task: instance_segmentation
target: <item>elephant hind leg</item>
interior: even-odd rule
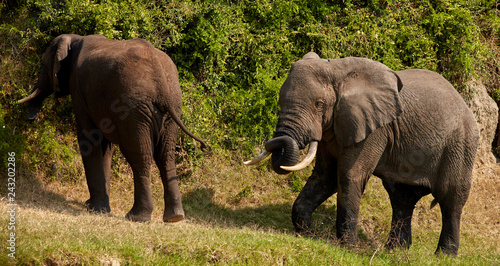
[[[457,255],[459,246],[460,228],[460,223],[463,206],[464,206],[469,194],[470,185],[468,183],[458,187],[458,183],[448,187],[447,192],[441,193],[433,193],[434,196],[440,207],[442,216],[442,227],[438,244],[436,251],[436,255],[442,253],[454,256]]]
[[[472,156],[467,157],[467,151],[462,153],[457,152],[451,148],[445,155],[439,170],[439,178],[433,188],[432,193],[435,199],[439,204],[442,216],[442,226],[436,254],[442,253],[456,256],[459,248],[460,224],[462,210],[468,198],[471,186],[473,163]],[[464,153],[466,156],[462,157]],[[473,154],[471,151],[469,154]],[[457,145],[456,147],[461,147]]]
[[[104,174],[106,193],[106,194],[109,199],[110,193],[110,184],[111,166],[112,158],[114,151],[114,145],[105,138],[101,141],[102,157],[102,162]],[[95,211],[98,209],[95,205],[92,198],[91,198],[85,202],[85,204],[91,211]],[[105,212],[105,213],[109,212],[106,207],[102,208],[101,207],[101,211],[97,211],[98,212]]]
[[[447,206],[439,205],[441,206],[442,220],[442,228],[437,248],[435,254],[438,255],[442,253],[454,256],[456,256],[458,252],[459,244],[459,240],[460,222],[462,210],[461,208],[450,208]]]
[[[163,222],[177,222],[183,220],[185,216],[182,204],[181,196],[178,184],[178,179],[176,171],[175,158],[175,149],[178,130],[178,126],[172,120],[167,120],[164,128],[160,131],[160,135],[154,152],[154,160],[159,170],[164,189],[164,200],[165,206],[163,218]]]
[[[412,243],[411,220],[416,203],[424,196],[430,193],[430,189],[424,187],[412,186],[400,183],[383,181],[384,186],[389,195],[393,213],[392,218],[391,227],[388,240],[385,246],[390,249],[397,247],[409,248]]]
[[[141,136],[133,136],[129,137],[129,141],[125,142],[128,145],[120,145],[120,149],[133,170],[134,190],[134,203],[132,209],[127,213],[126,218],[132,221],[143,222],[151,220],[151,216],[153,209],[153,203],[150,185],[150,173],[152,158],[151,140],[147,139],[145,140],[144,135],[150,135],[148,134],[141,134]]]

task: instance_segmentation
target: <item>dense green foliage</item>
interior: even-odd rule
[[[191,129],[217,147],[228,149],[242,148],[247,152],[251,152],[250,148],[272,137],[279,110],[278,92],[291,64],[310,51],[315,51],[325,58],[360,56],[380,61],[396,70],[411,68],[424,68],[440,72],[464,93],[467,80],[487,74],[494,65],[494,52],[487,49],[488,40],[499,37],[496,0],[466,0],[360,1],[271,1],[267,0],[243,1],[151,1],[138,0],[116,1],[72,0],[68,1],[24,0],[13,7],[8,5],[9,1],[0,3],[2,19],[0,27],[2,62],[0,77],[2,84],[2,125],[15,126],[23,119],[23,107],[13,104],[13,100],[25,95],[35,81],[41,55],[51,39],[62,33],[101,34],[112,39],[144,38],[170,55],[178,67],[184,92],[184,120]],[[45,107],[47,126],[67,132],[71,130],[71,122],[64,128],[60,123],[71,121],[70,100],[65,100],[61,106],[49,100]],[[188,150],[192,147],[191,139],[183,143]]]
[[[427,197],[420,202],[413,220],[414,244],[411,250],[382,251],[390,225],[390,205],[381,183],[370,183],[362,199],[359,236],[362,247],[353,250],[337,248],[333,235],[336,211],[335,196],[318,208],[313,217],[319,240],[293,237],[290,215],[291,204],[311,172],[311,167],[285,176],[274,175],[266,164],[251,168],[243,166],[240,161],[259,151],[263,142],[272,137],[279,112],[278,93],[292,63],[311,50],[326,58],[361,56],[380,61],[393,69],[424,68],[440,72],[465,95],[472,93],[465,85],[472,80],[483,80],[492,95],[500,101],[499,59],[500,55],[500,19],[497,0],[312,0],[308,1],[288,0],[158,0],[154,1],[140,0],[6,0],[0,3],[0,172],[5,173],[7,152],[16,152],[17,201],[19,205],[19,264],[110,264],[115,258],[124,264],[319,264],[380,264],[401,263],[438,264],[498,264],[498,240],[490,233],[496,229],[496,179],[476,178],[462,223],[462,241],[459,259],[431,256],[439,236],[440,214],[437,208],[429,209],[431,198]],[[171,56],[178,68],[183,92],[183,121],[192,132],[204,139],[213,147],[212,156],[203,156],[191,139],[180,133],[177,166],[184,206],[190,222],[173,226],[160,223],[163,209],[162,186],[154,171],[151,180],[156,209],[154,221],[142,224],[122,220],[133,199],[132,173],[118,151],[113,158],[111,216],[87,216],[83,203],[89,197],[77,144],[71,98],[67,97],[60,102],[51,97],[47,98],[37,121],[28,124],[26,106],[15,101],[28,95],[37,80],[42,54],[53,38],[63,33],[98,34],[114,39],[144,38]],[[0,182],[0,209],[5,213],[7,184]],[[6,244],[7,227],[0,227],[0,240]],[[8,216],[2,215],[0,224],[6,224]],[[0,264],[8,262],[0,255]]]

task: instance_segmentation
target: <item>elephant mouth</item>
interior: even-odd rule
[[[299,148],[296,141],[288,136],[279,136],[268,141],[265,145],[265,151],[252,160],[244,162],[245,165],[253,165],[262,161],[272,154],[272,166],[274,171],[279,174],[287,174],[293,171],[299,170],[304,168],[311,163],[315,156],[317,151],[318,141],[311,141],[309,145],[309,149],[305,158],[299,163]]]

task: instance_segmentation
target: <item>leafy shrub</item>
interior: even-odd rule
[[[280,86],[286,78],[291,64],[310,51],[314,51],[324,58],[360,56],[380,61],[395,70],[410,68],[424,68],[440,72],[462,91],[466,82],[487,69],[485,60],[492,60],[480,37],[499,38],[496,1],[486,0],[468,1],[462,0],[348,1],[333,0],[289,1],[252,0],[230,1],[160,1],[129,0],[123,1],[85,0],[52,1],[48,0],[25,0],[15,10],[7,10],[5,5],[0,5],[1,12],[7,23],[0,25],[0,33],[3,37],[2,49],[21,51],[16,55],[8,53],[2,57],[13,67],[22,60],[24,68],[15,74],[3,67],[0,76],[8,77],[9,97],[18,98],[30,91],[28,84],[34,84],[41,55],[52,38],[63,33],[74,33],[84,35],[97,33],[113,39],[144,38],[171,56],[178,68],[183,89],[184,113],[183,120],[192,131],[209,141],[212,146],[230,150],[239,149],[246,153],[253,153],[252,147],[261,144],[272,137],[279,113],[278,96]],[[46,112],[63,112],[53,116],[46,116],[51,126],[60,128],[62,119],[67,125],[71,118],[67,108],[61,107],[55,110],[47,108]],[[6,123],[14,122],[23,108],[2,102]],[[194,150],[192,141],[187,138],[181,143],[189,151]]]
[[[28,6],[38,14],[36,19],[39,23],[40,30],[54,37],[64,33],[73,33],[82,35],[97,34],[101,34],[112,39],[127,39],[147,36],[154,30],[154,26],[152,22],[152,5],[147,1],[134,1],[136,0],[116,1],[105,0],[99,1],[75,0],[62,2],[46,0],[27,0]]]
[[[477,67],[483,63],[485,50],[479,39],[479,31],[474,23],[473,4],[463,1],[395,1],[335,1],[328,3],[321,1],[240,1],[233,3],[214,1],[207,4],[180,2],[173,4],[162,4],[169,13],[162,12],[158,19],[165,30],[157,33],[165,37],[162,46],[172,57],[177,64],[185,82],[196,85],[192,92],[209,107],[204,113],[212,112],[217,126],[222,127],[226,134],[210,136],[219,143],[225,138],[246,140],[256,144],[272,137],[279,109],[278,102],[279,87],[286,77],[290,65],[309,51],[316,51],[324,58],[333,58],[351,56],[361,56],[380,61],[396,70],[411,68],[424,68],[440,72],[460,89],[477,71]],[[169,23],[172,17],[178,18]]]

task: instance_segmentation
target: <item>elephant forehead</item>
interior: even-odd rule
[[[280,101],[285,102],[291,102],[289,103],[307,100],[313,100],[321,96],[321,92],[318,84],[309,78],[289,78],[285,82],[282,87],[280,91]]]
[[[304,96],[314,94],[320,93],[321,89],[324,85],[323,79],[324,79],[317,69],[311,66],[300,66],[296,67],[292,67],[289,75],[282,86],[281,91],[285,94],[296,94]]]

